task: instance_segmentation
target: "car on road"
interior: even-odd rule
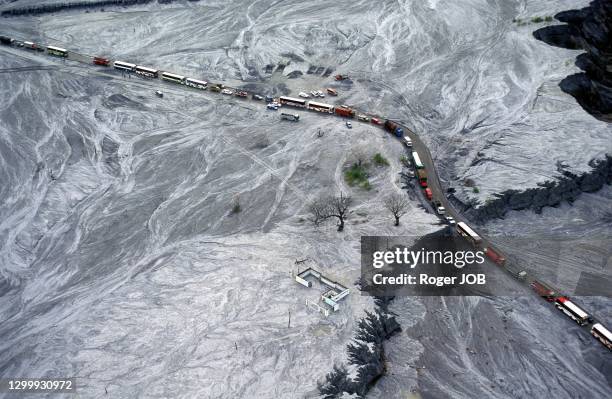
[[[274,111],[278,110],[279,106],[276,104],[270,103],[268,104],[267,105],[267,109],[270,110],[276,110]]]
[[[273,102],[274,100],[275,99],[271,96],[266,96],[265,99],[266,102],[269,103]]]
[[[164,95],[162,91],[158,90],[155,91],[156,96],[161,97],[159,98],[163,98]]]
[[[299,92],[298,95],[299,97],[306,98],[310,98],[310,95],[304,92]]]
[[[362,114],[359,114],[357,117],[357,119],[361,121],[368,122],[370,121],[370,118],[366,115]]]
[[[253,94],[252,98],[255,100],[256,100],[260,101],[264,99],[264,97],[260,95],[256,94]]]
[[[456,223],[455,219],[451,216],[446,216],[445,219],[446,220],[448,224],[452,226],[456,224]]]
[[[312,90],[311,92],[310,90],[310,95],[314,97],[318,97],[318,93],[316,91]]]
[[[327,88],[326,90],[328,94],[332,95],[333,96],[337,96],[338,94],[336,90],[332,88]]]
[[[405,136],[404,135],[403,141],[404,145],[408,148],[412,148],[412,145],[413,147],[412,141],[409,137]]]
[[[320,90],[319,90],[315,93],[317,93],[319,97],[324,98],[325,96],[325,94]]]
[[[439,204],[436,208],[436,212],[440,215],[445,215],[446,213],[446,211],[444,207],[440,205]]]
[[[233,95],[233,91],[229,89],[224,89],[220,92],[223,94],[228,95]]]
[[[346,127],[350,129],[352,128],[352,125],[350,121],[346,121]]]
[[[249,94],[245,91],[239,91],[234,94],[238,97],[246,98],[248,95]]]
[[[383,124],[382,120],[381,120],[378,118],[372,117],[371,119],[371,123],[378,125],[382,125]]]

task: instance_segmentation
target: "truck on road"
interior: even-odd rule
[[[505,257],[500,254],[491,247],[489,246],[490,247],[486,247],[484,251],[487,256],[488,257],[494,262],[499,265],[502,266],[504,265],[506,260]]]
[[[340,116],[351,117],[351,118],[354,116],[355,112],[353,109],[346,107],[338,106],[340,107],[335,107],[334,112],[337,113],[335,114]]]
[[[95,65],[106,66],[110,66],[110,60],[106,58],[95,56],[97,57],[93,57],[93,62]]]
[[[554,301],[556,296],[556,292],[551,288],[540,282],[536,280],[533,280],[530,285],[533,290],[541,297],[545,299],[546,301],[550,302]]]
[[[568,298],[566,297],[558,297],[555,301],[555,306],[561,311],[573,320],[579,325],[583,326],[591,322],[592,318],[584,310],[579,307]]]
[[[420,185],[425,188],[426,187],[428,186],[427,181],[427,174],[425,170],[426,169],[417,169],[417,175]]]
[[[286,120],[297,122],[297,120],[298,122],[300,117],[299,114],[281,113],[281,119]]]
[[[385,129],[396,136],[397,137],[403,137],[404,133],[403,129],[397,123],[393,121],[387,120],[384,124]]]

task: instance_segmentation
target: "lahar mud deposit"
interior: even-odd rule
[[[490,265],[525,296],[440,297],[406,296],[379,299],[361,295],[360,240],[362,236],[421,237],[444,230],[453,233],[464,220],[512,261],[534,266],[528,270],[561,289],[578,285],[582,272],[604,283],[605,263],[592,262],[593,253],[606,255],[610,245],[596,239],[610,235],[612,201],[609,108],[609,3],[593,2],[587,11],[559,12],[588,6],[588,0],[293,0],[0,0],[0,378],[24,376],[76,377],[79,398],[122,399],[145,398],[328,398],[409,399],[610,398],[610,352],[595,338],[499,265]],[[309,266],[350,290],[335,313],[325,316],[306,306],[334,294],[320,284],[306,289],[291,276]],[[266,99],[284,96],[329,104],[345,111],[333,115],[295,107],[267,108]],[[612,299],[567,294],[609,328],[612,323]],[[562,32],[548,37],[567,47],[585,49],[575,69],[577,51],[554,47],[534,38],[535,27],[549,26],[557,13]],[[583,251],[556,241],[547,246],[524,237],[553,234],[584,239]],[[399,225],[384,206],[391,193],[406,201]],[[394,120],[412,134],[412,149],[384,124]],[[349,198],[342,233],[333,214],[339,198]],[[413,151],[421,155],[429,186],[420,181]],[[572,249],[561,265],[553,256],[559,247]],[[548,18],[541,25],[516,23],[536,16]],[[503,236],[525,238],[523,247],[502,240]],[[210,83],[205,89],[187,85],[192,78]],[[315,201],[322,221],[315,226],[312,205]],[[145,68],[158,70],[160,78],[141,74]],[[281,119],[282,112],[300,115],[295,121]],[[170,81],[162,78],[164,71],[176,75]]]

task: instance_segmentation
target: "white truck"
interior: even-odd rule
[[[281,113],[281,119],[286,120],[292,121],[296,122],[299,121],[299,114]]]

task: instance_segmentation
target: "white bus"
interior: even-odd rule
[[[308,103],[308,109],[313,110],[318,112],[333,113],[334,111],[334,106],[329,104],[314,102],[315,101],[311,101],[309,102]]]
[[[306,108],[306,101],[301,99],[288,97],[280,96],[279,100],[282,105],[288,105],[296,107]]]
[[[608,330],[600,323],[597,323],[592,326],[591,330],[591,334],[604,344],[608,349],[612,350],[612,333]]]
[[[459,234],[467,238],[471,241],[473,245],[477,245],[481,243],[482,241],[481,237],[465,223],[463,222],[458,222],[456,225],[456,229]]]
[[[564,313],[571,318],[577,323],[582,326],[588,324],[589,320],[589,315],[583,310],[576,305],[567,298],[565,297],[560,297],[556,299],[555,306]]]
[[[158,70],[142,66],[136,66],[134,69],[137,74],[148,77],[158,77]]]
[[[47,46],[47,50],[48,54],[57,56],[62,57],[67,57],[68,55],[68,51],[65,49],[57,47],[51,46]]]
[[[417,152],[415,150],[412,154],[414,162],[414,164],[417,169],[423,169],[424,167]]]
[[[136,66],[135,64],[119,61],[115,61],[114,64],[113,63],[115,69],[126,71],[133,71]]]
[[[185,82],[185,77],[183,76],[167,72],[162,72],[161,76],[163,80],[165,80],[180,84],[184,84]]]
[[[186,85],[192,87],[204,90],[207,88],[208,82],[204,81],[202,81],[190,78],[187,78],[185,82]]]

